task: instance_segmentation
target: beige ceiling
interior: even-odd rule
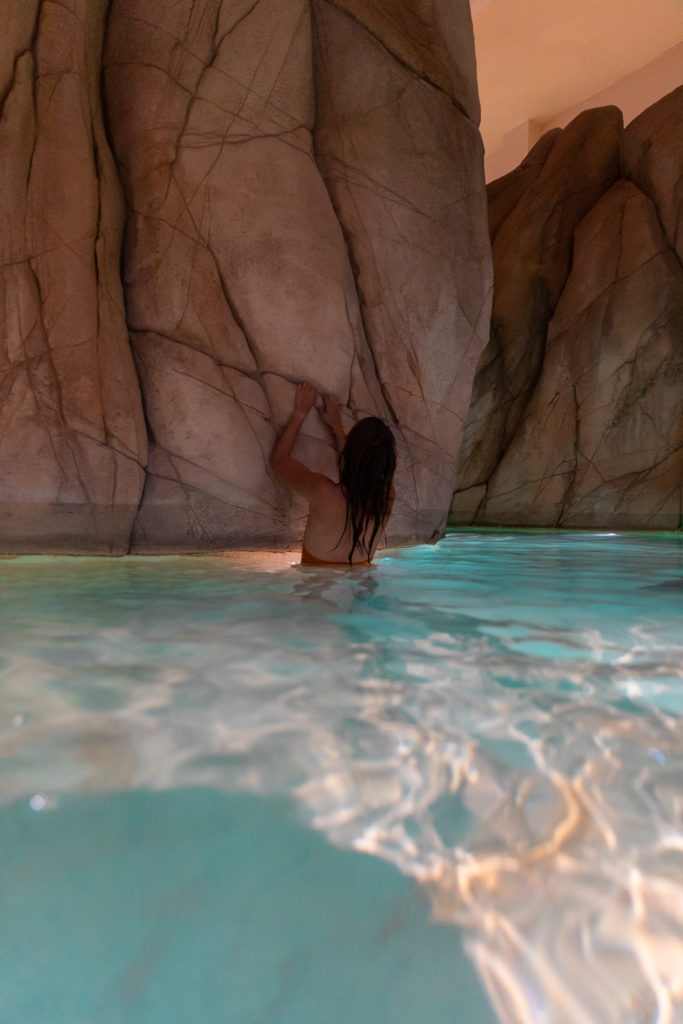
[[[487,154],[502,146],[504,134],[529,119],[546,124],[562,111],[590,97],[654,60],[683,40],[683,0],[471,0],[477,55],[478,80],[482,111],[482,133]]]

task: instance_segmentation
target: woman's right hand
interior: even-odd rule
[[[308,382],[302,382],[297,385],[295,394],[294,407],[294,412],[299,414],[301,417],[305,417],[310,410],[315,404],[317,400],[317,392],[313,385]]]
[[[342,421],[338,403],[336,399],[333,395],[326,394],[322,396],[323,405],[318,411],[321,418],[326,425],[334,432],[343,429]]]

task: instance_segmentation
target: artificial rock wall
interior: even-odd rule
[[[620,110],[611,106],[583,112],[563,130],[556,129],[543,137],[518,169],[489,185],[489,214],[494,264],[494,293],[490,341],[479,362],[463,440],[450,522],[463,524],[676,529],[682,524],[683,490],[683,86],[656,103],[623,129]]]
[[[0,55],[0,550],[123,550],[130,536],[144,483],[147,441],[139,387],[127,334],[120,271],[121,233],[125,215],[116,169],[104,127],[100,90],[100,60],[107,3],[97,0],[73,4],[41,3],[36,0],[10,0],[1,6]]]
[[[364,414],[380,414],[393,426],[399,445],[398,496],[389,539],[428,539],[442,532],[455,479],[455,465],[477,360],[488,338],[491,274],[471,20],[467,0],[177,0],[171,5],[152,0],[6,0],[0,36],[0,332],[0,551],[122,551],[199,550],[290,543],[301,535],[304,510],[268,471],[268,455],[292,404],[295,383],[302,378],[339,397],[347,426]],[[295,453],[320,471],[335,471],[329,438],[312,413]]]

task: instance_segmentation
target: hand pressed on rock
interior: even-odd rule
[[[342,421],[338,403],[336,399],[333,395],[326,394],[322,396],[323,404],[322,408],[318,410],[320,416],[324,423],[334,432],[338,431],[342,429]]]
[[[307,382],[302,382],[297,385],[295,397],[294,408],[295,412],[299,413],[305,416],[316,403],[318,395],[317,391],[313,385]]]

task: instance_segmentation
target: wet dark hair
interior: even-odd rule
[[[356,548],[365,549],[368,559],[377,535],[390,510],[391,487],[396,463],[395,441],[391,431],[379,417],[367,417],[357,422],[348,435],[338,460],[340,483],[347,502],[347,512],[343,533],[351,524],[352,544],[348,557],[350,565]],[[364,543],[364,537],[369,529],[369,540]]]

